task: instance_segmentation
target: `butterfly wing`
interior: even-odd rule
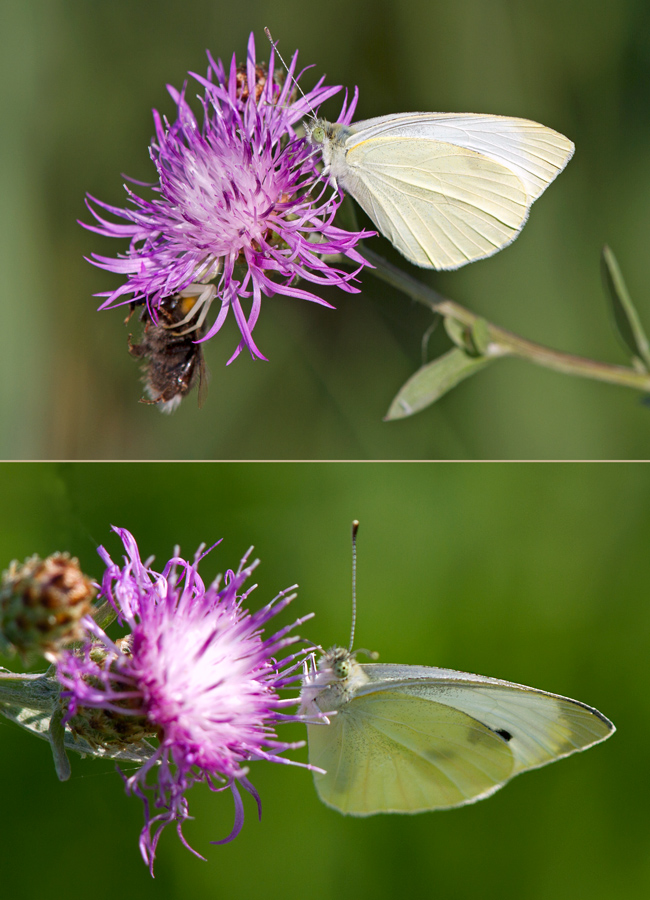
[[[471,150],[434,140],[379,136],[359,144],[346,153],[348,168],[340,183],[358,202],[380,230],[406,258],[418,266],[439,269],[453,269],[472,261],[492,255],[514,240],[524,225],[528,214],[529,201],[523,184],[519,178],[504,166]]]
[[[382,117],[354,124],[335,154],[341,154],[332,167],[338,181],[359,203],[380,230],[411,262],[427,268],[452,269],[491,255],[511,243],[524,226],[530,206],[567,163],[573,152],[573,145],[561,134],[529,120],[492,116],[418,113]]]
[[[415,812],[457,806],[488,796],[513,774],[514,758],[507,742],[489,728],[461,711],[395,690],[379,690],[356,698],[338,710],[328,724],[308,725],[310,763],[325,770],[325,774],[315,773],[315,785],[322,801],[344,813],[361,816],[381,812]]]
[[[515,758],[514,774],[543,765],[589,747],[609,737],[615,730],[611,721],[595,709],[579,701],[519,684],[453,670],[430,667],[370,664],[361,666],[369,681],[358,690],[359,697],[367,690],[398,690],[410,696],[423,697],[465,712],[497,733],[504,733]]]
[[[525,187],[530,203],[539,197],[572,158],[575,148],[572,142],[562,134],[536,122],[522,118],[477,114],[435,113],[408,113],[378,117],[356,123],[352,126],[353,134],[348,136],[345,143],[347,149],[351,150],[364,141],[381,136],[402,137],[411,140],[434,140],[466,148],[503,165],[520,178]]]
[[[515,775],[585,749],[609,737],[615,729],[611,722],[595,709],[571,699],[513,683],[450,670],[413,666],[368,664],[360,667],[368,679],[331,719],[331,725],[309,725],[310,762],[326,770],[327,774],[314,776],[321,800],[343,812],[360,815],[382,812],[413,812],[461,805],[487,797]]]

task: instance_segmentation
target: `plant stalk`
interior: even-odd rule
[[[561,373],[612,383],[650,393],[650,373],[629,367],[604,363],[575,355],[560,352],[520,337],[485,320],[461,305],[446,298],[392,264],[364,246],[360,254],[375,268],[369,270],[379,279],[397,288],[433,311],[447,318],[452,318],[470,328],[482,319],[485,324],[489,341],[485,354],[492,357],[503,356],[515,356]]]

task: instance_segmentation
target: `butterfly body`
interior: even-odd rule
[[[490,796],[514,776],[589,747],[609,737],[615,729],[611,722],[594,708],[569,698],[497,679],[433,667],[358,663],[352,654],[341,648],[332,648],[305,677],[302,694],[302,711],[315,716],[308,726],[310,764],[324,771],[313,776],[322,801],[342,812],[360,816],[383,812],[412,813],[464,805]]]
[[[325,174],[358,202],[380,231],[413,263],[426,268],[453,269],[493,254],[513,241],[524,226],[531,205],[566,165],[575,151],[572,142],[558,132],[532,121],[517,118],[473,114],[407,113],[377,117],[347,126],[318,119],[307,128],[311,142],[321,147]]]

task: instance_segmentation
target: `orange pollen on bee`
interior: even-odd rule
[[[188,314],[192,310],[196,304],[198,297],[196,296],[187,296],[180,299],[179,305],[180,309],[184,316]]]

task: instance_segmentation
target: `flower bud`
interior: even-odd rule
[[[68,720],[67,725],[75,736],[83,738],[94,748],[106,748],[113,749],[131,744],[138,743],[147,738],[155,737],[157,733],[156,727],[143,715],[130,715],[126,712],[120,713],[112,709],[78,706],[74,715]]]
[[[35,651],[51,659],[57,656],[58,651],[67,644],[83,638],[84,633],[79,620],[91,611],[91,604],[96,592],[90,579],[80,571],[78,560],[65,553],[56,553],[43,560],[36,554],[21,564],[14,560],[2,575],[0,586],[0,633],[13,649],[23,655]]]
[[[158,728],[144,715],[133,711],[141,708],[141,696],[117,699],[112,706],[102,707],[87,706],[75,704],[75,713],[67,719],[67,725],[76,736],[84,739],[94,748],[106,748],[125,747],[130,744],[138,743],[148,737],[156,737]],[[118,658],[101,643],[97,642],[92,644],[88,652],[89,659],[101,670],[107,670],[119,679],[120,678]],[[124,657],[132,657],[132,634],[114,641]],[[85,675],[86,683],[100,690],[105,690],[105,686],[100,679],[91,675]]]

